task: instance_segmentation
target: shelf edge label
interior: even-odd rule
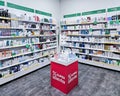
[[[108,8],[107,11],[108,12],[120,11],[120,7],[115,7],[111,8]]]
[[[5,2],[4,1],[0,1],[0,6],[5,6]]]
[[[74,17],[81,16],[81,13],[75,13],[71,14],[67,14],[62,17],[66,18],[69,18]]]
[[[52,17],[52,14],[51,13],[43,12],[45,11],[35,10],[35,13],[42,15],[48,16]]]
[[[97,14],[106,13],[106,9],[101,9],[99,10],[95,10],[86,12],[82,12],[82,16],[88,15]]]
[[[15,4],[8,2],[7,3],[7,7],[8,7],[21,10],[34,13],[34,9],[23,6]]]

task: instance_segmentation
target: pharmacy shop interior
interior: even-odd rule
[[[0,96],[120,96],[120,0],[0,0]]]

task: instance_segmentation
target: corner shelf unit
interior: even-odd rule
[[[56,24],[45,22],[32,21],[24,20],[20,20],[16,18],[0,17],[0,20],[7,21],[6,24],[0,23],[0,85],[1,85],[17,78],[24,75],[29,73],[33,71],[48,65],[50,64],[50,58],[56,53],[57,49],[57,41],[58,43],[57,37]],[[15,23],[19,25],[21,24],[22,25],[26,24],[26,26],[30,25],[34,27],[30,28],[32,27],[18,26],[12,26],[12,21],[14,21],[13,24]]]
[[[97,24],[92,23],[94,22],[84,23],[65,24],[61,24],[61,38],[65,40],[66,43],[61,45],[61,48],[67,49],[68,48],[72,49],[73,52],[78,56],[78,60],[79,62],[91,65],[97,66],[114,70],[120,71],[120,30],[115,26],[114,28],[113,26],[111,27],[109,23],[109,21],[104,21],[102,22],[97,22]],[[63,40],[62,41],[63,43]]]

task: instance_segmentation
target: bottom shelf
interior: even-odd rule
[[[13,74],[11,74],[5,77],[1,78],[0,79],[0,85],[4,84],[10,81],[20,77],[29,73],[43,67],[49,65],[51,63],[49,62],[45,62],[42,64],[36,64],[27,68],[22,71],[17,72]]]
[[[120,66],[115,65],[111,64],[109,64],[101,62],[94,61],[81,59],[78,59],[78,62],[91,65],[100,67],[109,69],[113,70],[120,71]]]

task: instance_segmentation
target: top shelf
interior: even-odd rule
[[[85,22],[87,23],[79,23],[67,24],[61,24],[61,26],[66,26],[64,25],[68,26],[79,25],[84,25],[95,24],[94,22],[87,22],[89,23]],[[97,24],[106,23],[108,22],[106,21],[102,21],[104,22],[97,22]]]
[[[4,17],[0,17],[0,19],[8,20],[12,20],[21,22],[34,23],[42,24],[51,25],[55,25],[53,26],[57,25],[52,23],[46,22],[42,22],[36,21],[26,20],[22,20],[15,18]]]

